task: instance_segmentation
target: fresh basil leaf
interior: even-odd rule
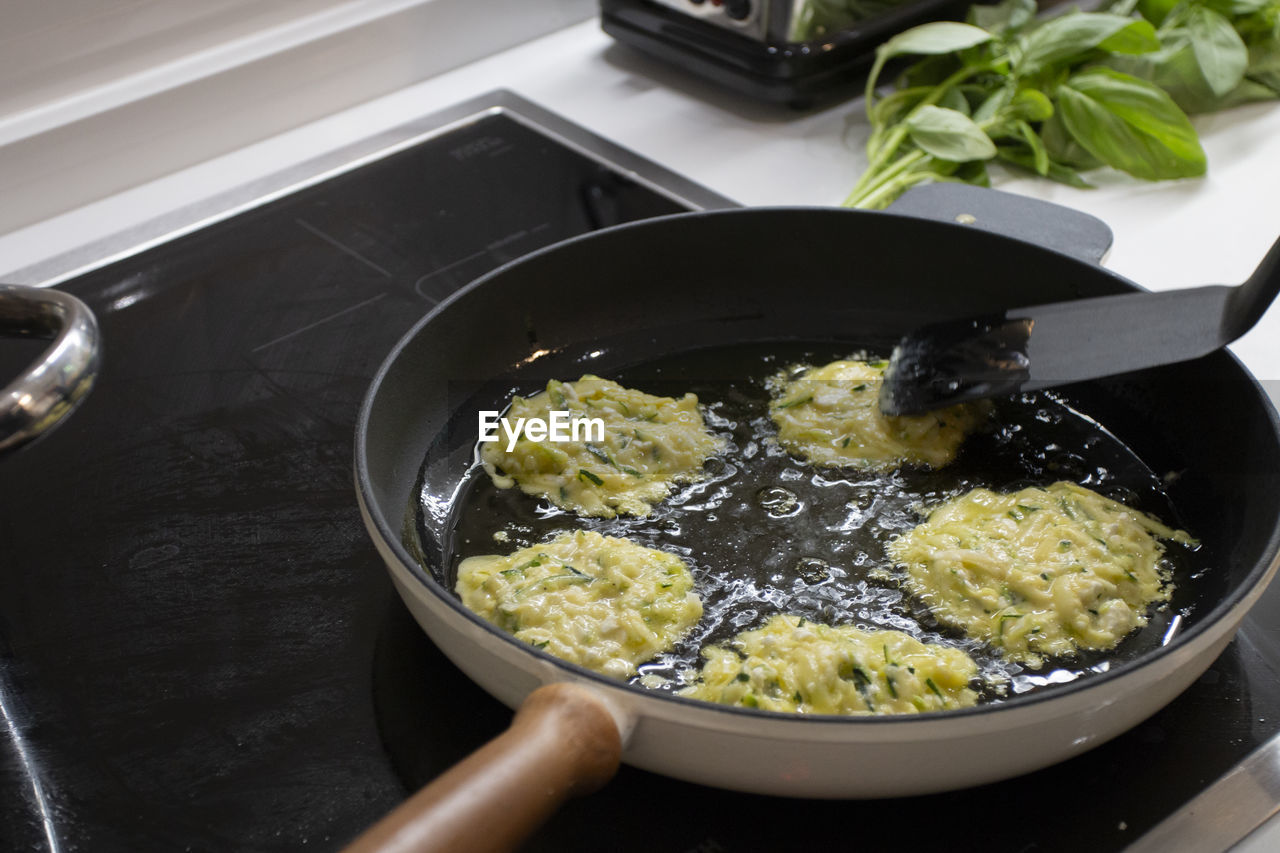
[[[1036,0],[1002,0],[1004,1],[993,5],[983,5],[977,4],[970,7],[967,17],[968,22],[995,35],[1001,35],[1009,31],[1016,31],[1034,19],[1037,12]]]
[[[1043,142],[1040,137],[1027,121],[1017,121],[1016,127],[1020,136],[1027,146],[1032,156],[1034,170],[1041,175],[1047,175],[1049,171],[1050,159]]]
[[[1280,95],[1280,38],[1270,43],[1261,43],[1250,46],[1250,61],[1246,73],[1251,80],[1263,85]]]
[[[1052,115],[1053,107],[1049,98],[1041,91],[1031,88],[1018,88],[1012,81],[989,95],[972,114],[974,120],[980,123],[1000,119],[1023,119],[1031,121],[1043,121]]]
[[[1139,0],[1137,6],[1139,13],[1144,18],[1158,26],[1163,23],[1170,12],[1182,2],[1182,0]]]
[[[974,120],[980,122],[992,119],[1011,103],[1016,92],[1016,85],[1013,81],[1009,81],[988,95],[973,113]]]
[[[955,174],[962,164],[954,161],[940,160],[934,157],[930,163],[930,169],[936,180],[943,180]]]
[[[1082,189],[1092,189],[1092,185],[1085,181],[1075,169],[1050,160],[1046,171],[1043,176],[1060,183]],[[998,146],[997,158],[1034,173],[1040,174],[1036,168],[1034,156],[1023,147],[1007,146]]]
[[[938,106],[948,109],[954,110],[968,116],[971,112],[970,105],[962,92],[957,88],[949,88],[938,101]]]
[[[1049,98],[1041,91],[1031,88],[1024,88],[1019,90],[1013,98],[1006,111],[1006,115],[1011,118],[1040,122],[1048,119],[1054,113],[1054,108]]]
[[[1205,0],[1204,5],[1227,16],[1248,15],[1261,11],[1269,5],[1272,0]]]
[[[1236,88],[1219,100],[1219,108],[1223,109],[1250,103],[1272,100],[1280,98],[1280,78],[1272,85],[1246,77]]]
[[[939,159],[962,163],[966,161],[988,159],[996,155],[995,145],[983,130],[970,118],[961,112],[934,106],[925,106],[915,111],[907,118],[905,123],[912,141],[925,152]]]
[[[933,86],[916,86],[897,90],[888,94],[875,103],[870,112],[869,117],[874,125],[881,126],[893,124],[905,117],[923,98],[932,92]]]
[[[1118,71],[1153,82],[1167,93],[1186,112],[1205,112],[1216,108],[1217,98],[1205,81],[1185,31],[1179,29],[1167,35],[1164,47],[1157,51],[1139,55],[1109,57],[1104,64]]]
[[[959,165],[953,174],[951,179],[978,186],[990,187],[991,183],[986,162],[981,160],[974,160]]]
[[[1206,113],[1252,102],[1274,99],[1280,92],[1280,87],[1272,89],[1263,82],[1246,77],[1228,92],[1220,95],[1214,91],[1206,80],[1189,39],[1180,30],[1172,36],[1163,50],[1137,56],[1112,56],[1107,63],[1109,67],[1151,81],[1166,92],[1183,111],[1189,114]]]
[[[1062,122],[1061,109],[1056,109],[1054,115],[1043,123],[1040,130],[1040,135],[1052,160],[1077,170],[1091,170],[1105,164],[1077,142]]]
[[[1079,58],[1096,49],[1125,54],[1141,53],[1158,49],[1161,45],[1150,22],[1106,13],[1072,13],[1046,21],[1028,34],[1022,45],[1022,55],[1016,66],[1021,75],[1030,75],[1062,62]]]
[[[1188,119],[1167,94],[1150,82],[1107,68],[1097,67],[1072,75],[1057,91],[1057,112],[1065,127],[1079,144],[1104,163],[1138,177],[1153,180],[1198,176],[1205,173],[1206,158],[1195,131]]]
[[[1015,121],[998,117],[994,120],[989,120],[981,124],[980,127],[993,142],[997,144],[1001,140],[1005,138],[1018,135],[1018,132]]]
[[[908,68],[904,70],[898,82],[900,86],[909,88],[925,86],[935,86],[941,83],[963,65],[955,54],[944,54],[925,57],[912,63]]]
[[[1250,79],[1263,84],[1280,94],[1280,1],[1272,0],[1268,9],[1261,13],[1239,19],[1234,23],[1248,46],[1249,60],[1246,74]]]
[[[866,83],[865,99],[868,106],[872,104],[876,82],[886,62],[895,57],[908,54],[937,55],[948,54],[981,44],[991,40],[991,34],[977,27],[963,23],[948,21],[935,21],[903,31],[877,47],[873,64]]]
[[[1158,49],[1161,44],[1153,26],[1148,21],[1140,19],[1132,19],[1130,25],[1120,29],[1110,36],[1104,39],[1096,46],[1100,49],[1111,53],[1122,54],[1138,54]]]
[[[1243,78],[1249,58],[1248,51],[1243,41],[1230,22],[1221,14],[1203,6],[1190,6],[1186,13],[1186,27],[1191,46],[1205,79],[1214,93],[1220,96],[1232,91]]]
[[[847,0],[809,0],[802,4],[796,4],[796,13],[792,18],[788,40],[794,42],[812,41],[830,38],[836,34],[844,31],[866,19],[869,13],[861,4]]]
[[[905,54],[918,54],[931,55],[951,53],[989,41],[993,36],[981,28],[959,22],[937,21],[914,27],[896,35],[878,47],[876,51],[878,57],[883,55],[886,59]]]

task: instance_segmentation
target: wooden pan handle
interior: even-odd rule
[[[551,684],[535,690],[525,699],[507,730],[423,788],[355,840],[344,853],[494,853],[512,850],[541,824],[569,797],[593,792],[614,776],[623,749],[616,721],[601,700],[585,688],[569,684]]]

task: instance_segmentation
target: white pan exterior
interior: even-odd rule
[[[553,682],[575,682],[592,688],[614,711],[625,741],[624,761],[639,768],[693,782],[752,793],[809,798],[878,798],[932,793],[998,781],[1057,763],[1107,741],[1155,713],[1195,681],[1231,641],[1239,624],[1275,572],[1279,560],[1272,562],[1264,579],[1226,615],[1192,640],[1096,682],[1054,694],[1052,687],[1034,698],[965,711],[889,717],[801,717],[732,710],[706,703],[671,699],[586,675],[503,636],[459,611],[410,572],[373,522],[361,496],[361,513],[404,603],[433,642],[473,681],[506,705],[515,708],[535,688]]]

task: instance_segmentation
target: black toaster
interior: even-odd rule
[[[601,20],[604,31],[622,42],[753,97],[799,107],[856,94],[873,57],[876,46],[898,31],[932,20],[958,17],[970,0],[954,0],[601,0]]]

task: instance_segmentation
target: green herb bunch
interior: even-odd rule
[[[1187,113],[1209,111],[1249,101],[1280,97],[1280,0],[1119,0],[1105,12],[1074,12],[1043,20],[1036,19],[1035,0],[1004,0],[996,6],[972,6],[966,22],[933,22],[902,32],[879,47],[866,86],[866,107],[872,130],[867,146],[869,165],[845,202],[846,207],[882,208],[915,184],[944,180],[989,185],[987,164],[994,159],[1076,187],[1089,187],[1080,172],[1106,165],[1149,181],[1203,175],[1207,160]],[[888,61],[911,55],[924,56],[902,72],[899,88],[882,98],[874,97],[877,82]]]

